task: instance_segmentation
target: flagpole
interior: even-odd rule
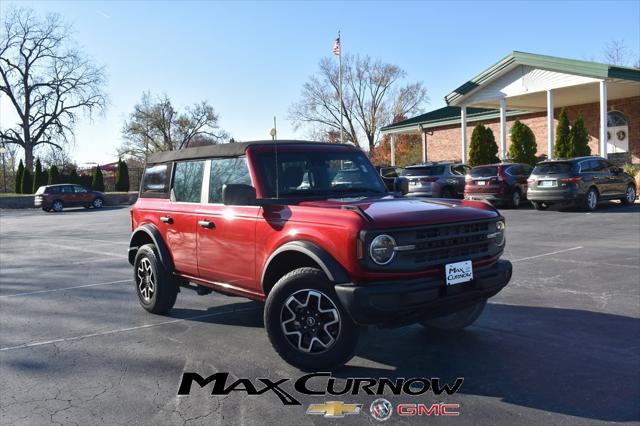
[[[343,117],[343,96],[342,73],[342,66],[341,55],[342,51],[341,38],[340,31],[338,31],[339,51],[339,84],[340,118],[340,141],[342,145],[344,142],[344,138]]]

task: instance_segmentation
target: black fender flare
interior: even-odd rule
[[[137,237],[142,233],[147,235],[150,238],[157,249],[158,255],[167,272],[173,273],[175,269],[173,261],[169,251],[163,239],[159,230],[153,224],[143,224],[134,231],[130,239],[128,257],[129,263],[133,265],[137,251],[139,247],[136,241]]]
[[[266,262],[262,272],[261,282],[264,286],[265,275],[274,259],[280,254],[290,251],[298,252],[307,256],[317,263],[331,282],[337,284],[350,282],[349,276],[343,267],[325,250],[312,242],[306,241],[292,241],[284,244],[274,251],[269,257]]]

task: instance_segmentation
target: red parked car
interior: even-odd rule
[[[467,177],[464,192],[465,199],[472,200],[484,200],[511,208],[518,208],[527,197],[527,180],[533,170],[530,165],[522,163],[502,163],[500,164],[494,164],[478,166],[473,168]]]
[[[359,324],[372,324],[389,327],[415,323],[441,330],[459,330],[476,321],[489,298],[499,292],[511,279],[512,263],[499,259],[505,247],[505,219],[487,203],[457,200],[433,201],[403,196],[408,184],[403,178],[396,178],[394,192],[387,191],[379,174],[362,151],[349,145],[303,142],[277,142],[265,141],[207,146],[150,155],[144,175],[138,200],[131,210],[132,234],[128,258],[134,269],[135,290],[143,308],[152,313],[165,313],[173,307],[180,285],[206,295],[212,290],[265,302],[264,325],[274,348],[287,362],[302,369],[315,371],[334,368],[351,359],[358,339]]]
[[[35,194],[34,203],[36,208],[40,207],[44,211],[48,212],[52,210],[55,212],[61,212],[65,207],[69,207],[102,208],[104,204],[105,194],[98,191],[89,190],[79,185],[71,184],[56,184],[39,187]]]

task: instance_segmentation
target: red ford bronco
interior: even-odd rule
[[[209,146],[152,154],[147,161],[138,200],[131,210],[132,232],[128,258],[134,269],[135,289],[143,308],[152,313],[165,313],[173,307],[180,287],[195,289],[200,295],[215,291],[265,301],[264,324],[273,347],[288,363],[305,370],[330,370],[350,360],[356,347],[360,325],[398,326],[416,323],[439,330],[460,330],[476,321],[488,299],[500,291],[511,279],[512,263],[499,259],[505,246],[505,220],[492,206],[482,202],[406,197],[407,181],[398,177],[390,193],[363,151],[349,145],[291,141],[262,141]]]

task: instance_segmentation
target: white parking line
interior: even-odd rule
[[[556,254],[557,254],[576,250],[584,248],[582,246],[579,246],[571,248],[556,251],[528,257],[512,260],[511,259],[512,264],[513,262],[517,262],[527,260],[538,258],[546,256],[550,256]]]
[[[243,308],[224,312],[220,312],[200,315],[150,324],[146,324],[138,326],[119,329],[71,337],[31,343],[8,347],[0,348],[0,352],[36,347],[46,345],[73,341],[87,338],[103,336],[149,328],[159,326],[181,322],[223,315],[237,312],[254,311],[258,309],[254,308]]]
[[[127,255],[120,255],[112,253],[101,251],[93,250],[82,247],[75,247],[58,244],[55,244],[42,241],[37,241],[37,243],[63,249],[72,250],[100,255],[113,257],[121,259],[128,259]]]
[[[13,294],[7,295],[0,295],[0,298],[6,298],[24,296],[36,294],[55,292],[82,288],[98,286],[129,282],[133,281],[130,279],[121,280],[108,282],[83,285],[68,287],[53,289],[42,290],[36,291]]]

